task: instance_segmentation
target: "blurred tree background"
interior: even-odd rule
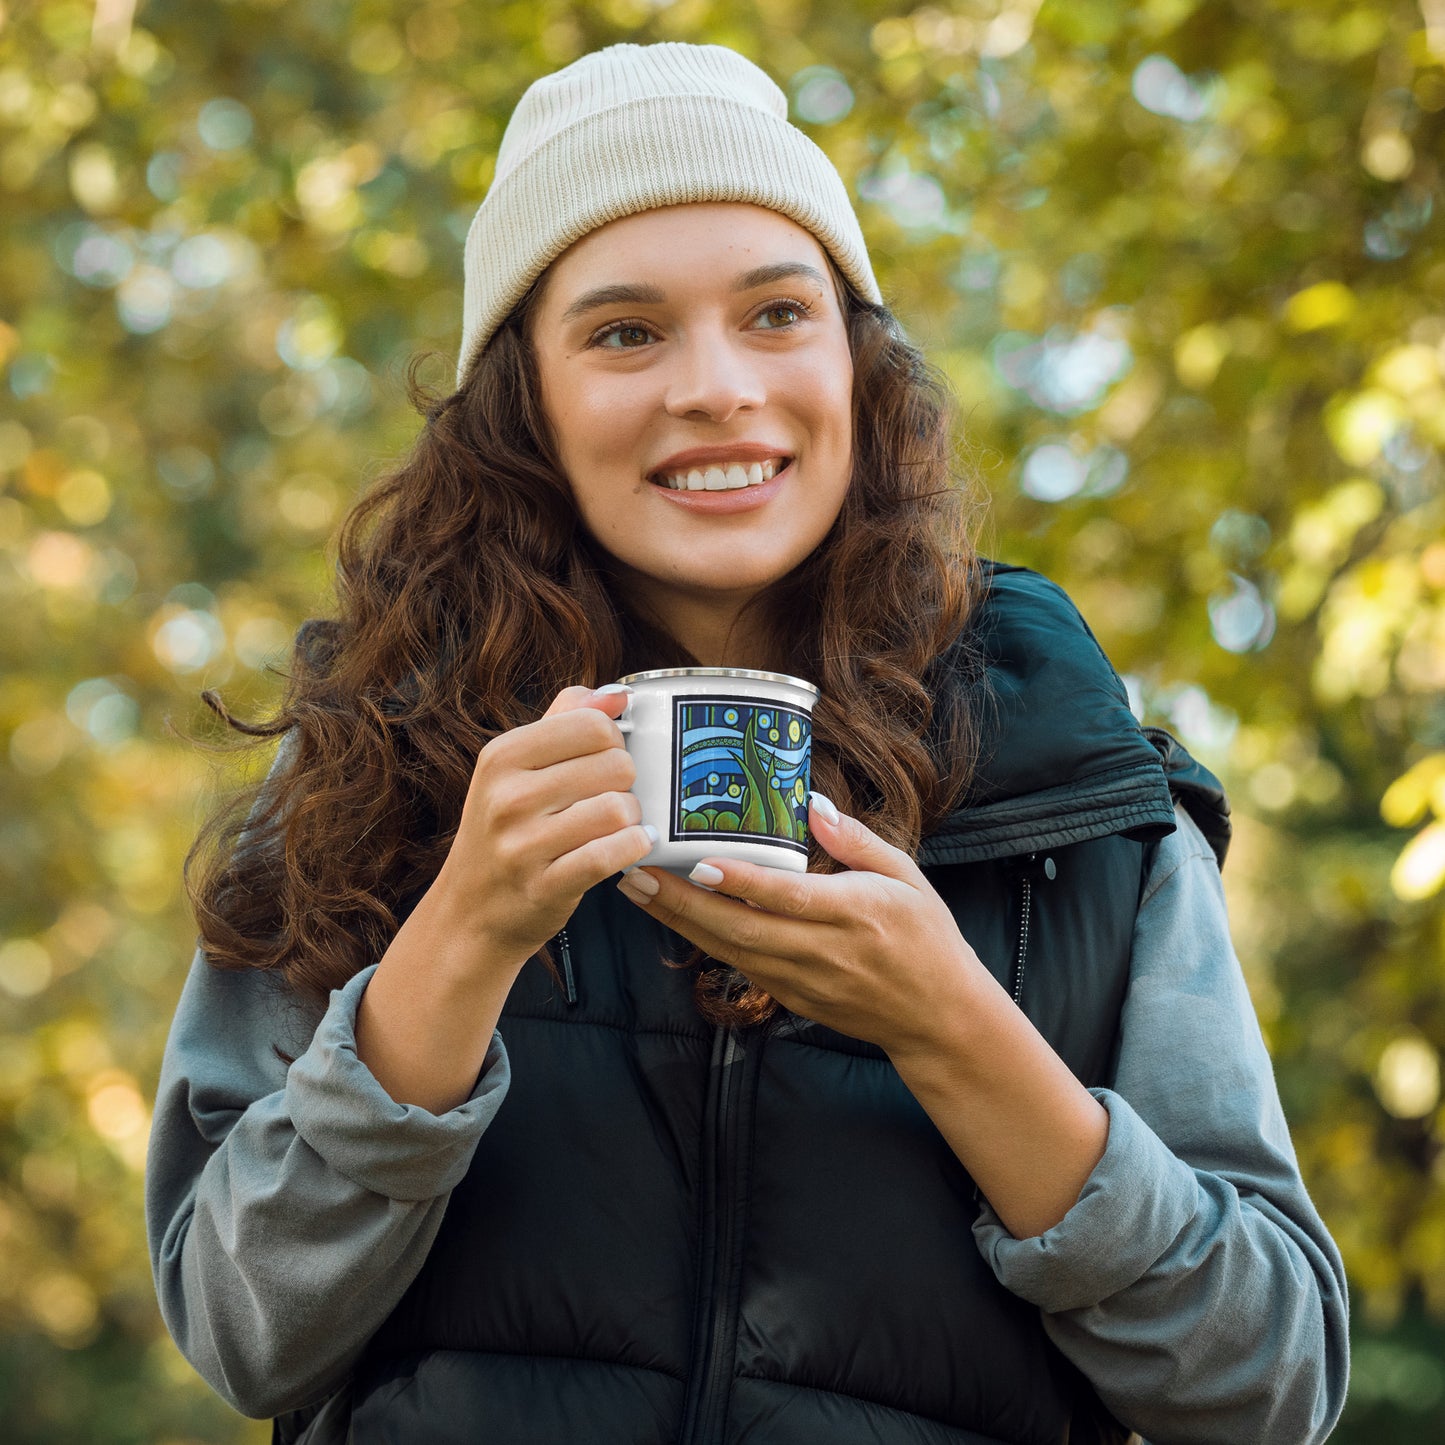
[[[722,41],[762,63],[853,188],[886,295],[960,392],[965,435],[992,502],[986,549],[1041,568],[1071,589],[1150,719],[1166,723],[1228,780],[1240,827],[1227,878],[1240,948],[1312,1192],[1346,1254],[1355,1311],[1355,1376],[1342,1442],[1445,1439],[1445,1202],[1439,1055],[1445,1044],[1445,252],[1438,206],[1445,141],[1445,0],[1056,0],[958,0],[911,10],[853,0],[418,0],[0,0],[0,666],[0,1413],[11,1441],[69,1445],[269,1439],[210,1395],[170,1345],[153,1303],[140,1206],[149,1101],[194,932],[179,890],[181,856],[224,773],[166,730],[203,731],[200,688],[219,685],[236,711],[264,709],[295,625],[328,605],[328,538],[347,506],[418,430],[400,384],[409,357],[434,347],[428,377],[448,386],[460,329],[462,236],[488,184],[504,121],[527,82],[591,49],[620,39]]]

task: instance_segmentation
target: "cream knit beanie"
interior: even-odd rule
[[[460,387],[468,366],[538,275],[577,239],[610,221],[641,211],[690,202],[749,202],[779,212],[812,232],[854,288],[869,301],[881,301],[860,227],[838,172],[821,149],[787,120],[787,98],[765,72],[724,46],[661,43],[649,45],[618,44],[596,51],[533,83],[522,96],[502,137],[493,184],[474,217],[466,239],[463,330],[457,378]]]

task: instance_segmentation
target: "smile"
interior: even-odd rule
[[[712,491],[735,490],[758,486],[769,480],[787,464],[788,458],[780,457],[766,461],[747,464],[734,463],[724,466],[717,465],[651,478],[655,484],[677,491]]]

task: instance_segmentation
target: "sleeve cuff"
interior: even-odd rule
[[[1075,1204],[1058,1224],[1037,1237],[1015,1240],[985,1199],[973,1228],[976,1244],[1005,1288],[1049,1313],[1090,1307],[1136,1282],[1165,1252],[1195,1214],[1197,1188],[1193,1170],[1170,1151],[1121,1095],[1102,1088],[1089,1090],[1111,1115],[1106,1151],[1086,1181]]]
[[[371,965],[330,995],[329,1005],[306,1051],[288,1068],[286,1090],[288,1110],[296,1133],[329,1165],[365,1189],[401,1201],[423,1201],[451,1191],[465,1175],[479,1139],[499,1109],[510,1082],[509,1064],[500,1033],[495,1031],[476,1084],[467,1101],[442,1115],[394,1101],[356,1054],[355,1023],[361,997],[377,965]]]

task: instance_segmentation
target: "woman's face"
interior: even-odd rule
[[[531,321],[543,403],[584,527],[619,565],[623,584],[695,651],[721,637],[742,605],[760,589],[789,572],[822,541],[839,512],[850,476],[852,367],[842,306],[825,252],[809,232],[776,212],[746,204],[689,204],[624,217],[587,234],[551,265]]]

